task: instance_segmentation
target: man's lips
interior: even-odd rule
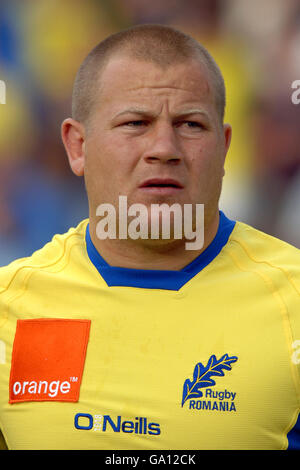
[[[141,185],[140,183],[139,189],[142,189],[144,191],[157,194],[172,194],[183,188],[183,186],[179,181],[172,178],[151,178],[147,180],[145,180]]]

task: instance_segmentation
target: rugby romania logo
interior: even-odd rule
[[[215,376],[224,376],[224,370],[231,371],[231,364],[237,361],[239,359],[235,356],[228,357],[228,354],[224,354],[218,361],[215,355],[212,355],[209,359],[207,365],[205,366],[201,363],[196,364],[193,375],[193,380],[186,379],[184,383],[182,401],[181,406],[183,407],[186,401],[195,398],[199,398],[203,396],[201,389],[202,388],[214,386],[217,383],[210,377]]]

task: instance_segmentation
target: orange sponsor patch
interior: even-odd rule
[[[13,347],[9,389],[9,403],[13,403],[29,401],[61,401],[78,402],[90,328],[90,320],[62,319],[34,319],[32,320],[18,320]]]

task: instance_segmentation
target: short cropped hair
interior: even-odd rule
[[[222,124],[224,119],[225,105],[225,85],[221,71],[213,58],[203,45],[188,35],[172,27],[161,25],[146,24],[134,26],[111,35],[95,46],[83,61],[76,75],[72,95],[72,118],[87,125],[99,87],[99,78],[101,71],[113,55],[123,53],[138,60],[151,62],[163,68],[175,64],[182,63],[191,59],[196,59],[206,66],[211,75],[212,84],[214,91],[216,108]]]

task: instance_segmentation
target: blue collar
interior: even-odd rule
[[[89,231],[89,223],[86,229],[86,240],[87,252],[90,260],[104,279],[108,286],[123,286],[153,289],[178,290],[197,274],[212,262],[226,244],[235,225],[235,221],[228,219],[221,210],[220,213],[220,219],[217,234],[209,246],[194,260],[180,271],[162,270],[150,270],[115,267],[109,265],[102,257],[96,249],[91,239]]]

